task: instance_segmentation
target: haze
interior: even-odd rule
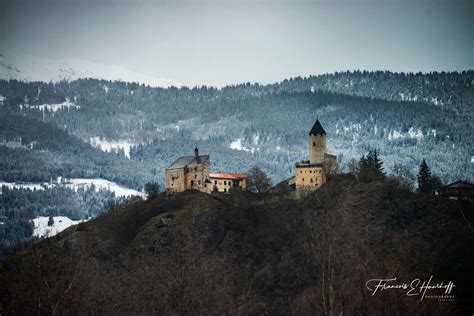
[[[221,85],[245,82],[271,83],[295,76],[304,76],[346,70],[382,70],[422,72],[436,71],[466,70],[474,68],[473,1],[310,1],[175,1],[171,2],[131,1],[39,1],[2,2],[0,6],[0,47],[44,58],[74,58],[123,67],[152,76],[169,78],[187,85]]]

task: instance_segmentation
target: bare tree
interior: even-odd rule
[[[248,176],[249,186],[250,190],[258,193],[265,192],[269,189],[270,189],[272,185],[271,180],[263,170],[256,166],[253,166],[248,172]]]

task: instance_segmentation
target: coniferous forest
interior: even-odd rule
[[[246,83],[218,88],[210,87],[154,88],[136,83],[87,79],[57,83],[9,81],[0,81],[0,182],[19,183],[44,183],[60,177],[105,179],[136,190],[143,190],[146,183],[152,181],[164,188],[164,170],[180,155],[191,155],[196,144],[202,154],[210,154],[212,171],[246,172],[255,165],[265,171],[275,184],[292,176],[295,161],[307,159],[307,134],[315,119],[319,118],[327,132],[329,152],[338,156],[339,171],[348,173],[366,152],[375,150],[384,164],[384,172],[390,176],[402,175],[409,188],[416,189],[416,176],[423,158],[429,164],[432,174],[444,184],[462,179],[474,181],[473,124],[474,72],[404,73],[356,71],[306,77],[291,78],[278,83],[265,85]],[[29,235],[28,220],[36,216],[67,215],[73,218],[82,218],[99,213],[100,206],[88,209],[84,192],[64,192],[65,198],[84,201],[71,204],[49,198],[53,190],[8,192],[4,188],[0,210],[0,220],[4,225],[2,238],[4,245],[13,245]],[[105,206],[111,197],[101,196],[99,205]],[[111,144],[117,144],[108,151],[104,150]],[[16,203],[6,202],[14,196]],[[9,227],[27,227],[18,230]],[[13,237],[13,231],[21,232]]]

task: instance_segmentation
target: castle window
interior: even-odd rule
[[[214,184],[217,185],[217,180],[216,181],[215,179]]]
[[[198,185],[201,185],[201,180],[198,180]]]
[[[312,177],[310,180],[311,184],[313,181]]]
[[[228,184],[226,183],[228,182],[224,181],[224,185]]]
[[[194,187],[194,180],[191,180],[191,187]]]
[[[303,183],[304,182],[304,178],[302,178]]]
[[[225,192],[227,192],[227,189],[225,188],[222,190]]]
[[[313,147],[317,146],[316,145],[315,141],[314,143],[313,141]]]
[[[196,172],[197,171],[197,167],[194,167],[194,171]]]

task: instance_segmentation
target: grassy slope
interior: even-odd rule
[[[338,176],[317,192],[299,201],[288,200],[276,193],[261,195],[240,194],[215,197],[191,190],[168,198],[162,194],[151,200],[134,204],[68,230],[57,236],[20,250],[14,255],[0,262],[0,313],[52,313],[59,311],[63,313],[152,314],[215,314],[284,313],[301,314],[346,313],[350,314],[399,313],[443,314],[468,312],[473,303],[469,296],[473,288],[469,281],[474,278],[472,246],[474,235],[459,211],[472,206],[428,196],[416,195],[383,182],[358,184],[350,177]],[[392,292],[376,297],[371,297],[364,286],[369,278],[396,277],[407,282],[417,277],[424,279],[434,274],[435,279],[455,282],[456,303],[438,303],[434,300],[418,301],[399,292]]]

